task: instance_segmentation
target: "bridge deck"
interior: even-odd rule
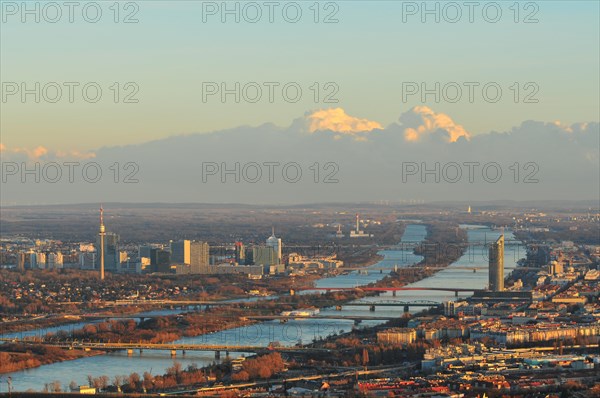
[[[389,320],[398,319],[400,316],[356,316],[338,315],[340,316],[332,315],[306,316],[296,316],[274,315],[266,315],[262,316],[250,316],[246,317],[247,319],[258,320],[291,320],[289,319],[298,320],[350,320],[354,321],[371,320]]]
[[[268,347],[264,346],[234,345],[189,344],[135,343],[114,343],[92,342],[63,342],[41,341],[33,339],[20,339],[0,338],[0,342],[9,342],[25,344],[41,344],[47,346],[69,349],[86,349],[109,350],[141,349],[144,350],[163,350],[167,351],[171,350],[182,351],[216,351],[243,352],[261,352],[268,351],[291,352],[331,352],[327,349],[323,349],[304,347],[292,347],[278,346]]]
[[[431,287],[408,287],[403,287],[310,287],[296,288],[297,291],[308,290],[341,291],[350,291],[354,290],[371,291],[385,292],[390,291],[434,291],[457,292],[476,292],[483,291],[483,289],[471,288],[453,288]]]

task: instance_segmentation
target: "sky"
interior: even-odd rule
[[[32,9],[38,4],[39,14],[23,14],[22,3],[1,0],[0,69],[2,88],[0,139],[3,149],[32,151],[41,146],[49,151],[78,154],[110,147],[136,144],[182,135],[273,123],[285,127],[308,112],[337,108],[385,128],[414,107],[425,106],[451,118],[473,136],[509,130],[527,120],[568,124],[599,121],[599,22],[599,1],[549,1],[527,2],[479,2],[469,22],[469,9],[457,1],[461,16],[445,2],[428,2],[428,7],[441,9],[439,23],[433,15],[423,15],[420,2],[381,1],[289,2],[276,2],[271,24],[265,2],[227,2],[228,7],[239,7],[239,22],[234,21],[235,15],[222,15],[222,2],[180,1],[140,1],[119,3],[117,17],[113,1],[98,1],[81,11],[89,2],[79,2],[69,23],[69,10],[61,6],[59,22],[55,9],[43,9],[44,3],[27,2]],[[222,99],[219,92],[212,94],[209,90],[233,88],[239,82],[239,104],[231,93]],[[439,102],[432,93],[423,98],[413,89],[434,88],[440,83]],[[21,96],[23,87],[36,91],[35,83],[40,82],[40,102],[36,103],[34,93]],[[248,22],[257,15],[255,5],[263,13],[257,23]],[[475,84],[471,103],[466,83]],[[95,19],[97,5],[102,13],[95,24],[87,21]],[[97,102],[93,102],[96,87],[103,93]],[[58,87],[62,90],[58,102],[52,103]],[[252,103],[258,86],[263,96]],[[494,91],[499,87],[503,93],[494,102]],[[87,101],[81,88],[87,84],[89,88]],[[68,101],[69,87],[73,87],[73,102]],[[294,24],[297,8],[303,13]],[[269,87],[273,87],[273,99],[269,101]],[[482,87],[493,90],[485,97]],[[293,98],[298,86],[303,93]],[[287,84],[288,89],[286,98],[282,87]],[[457,97],[456,85],[463,90]]]

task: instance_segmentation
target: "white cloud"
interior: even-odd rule
[[[446,141],[451,142],[456,142],[461,136],[469,140],[470,134],[465,130],[463,126],[455,123],[450,116],[442,113],[436,113],[431,108],[424,106],[416,106],[401,116],[400,120],[404,128],[404,135],[406,140],[412,142],[420,141],[425,137],[435,133],[442,132],[445,136]]]
[[[369,132],[375,129],[382,129],[382,125],[377,122],[366,119],[357,118],[349,115],[341,108],[331,108],[327,109],[321,109],[305,115],[308,122],[308,130],[312,133],[318,131],[322,131],[327,130],[342,134],[353,134]]]
[[[5,158],[11,160],[17,159],[23,161],[53,160],[58,159],[87,159],[94,158],[96,155],[92,152],[82,152],[74,150],[70,151],[54,151],[40,145],[33,148],[10,148],[0,142],[0,151]]]

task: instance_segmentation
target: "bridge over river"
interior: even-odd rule
[[[399,300],[380,300],[374,301],[359,300],[335,305],[336,309],[341,311],[343,307],[356,306],[368,306],[370,311],[374,312],[377,307],[403,307],[404,312],[409,312],[410,307],[438,307],[442,305],[440,302],[425,300],[403,301]],[[247,319],[262,320],[280,320],[285,321],[291,319],[323,319],[352,320],[357,324],[364,320],[387,320],[396,319],[398,316],[377,316],[355,315],[334,315],[319,315],[309,316],[287,315],[262,315],[246,316]],[[163,317],[164,315],[137,314],[87,314],[77,315],[77,319],[138,319],[142,320]],[[330,307],[329,303],[313,303],[318,307]]]
[[[305,287],[294,289],[298,291],[351,291],[358,290],[368,292],[392,292],[395,297],[395,292],[402,291],[435,291],[454,292],[457,298],[459,292],[481,292],[485,289],[449,287],[413,287],[405,286],[403,287]]]
[[[212,344],[180,344],[164,343],[104,342],[82,341],[61,341],[47,340],[36,338],[26,338],[22,339],[14,338],[0,338],[0,342],[11,343],[16,343],[28,345],[41,345],[66,349],[79,349],[88,351],[93,350],[99,350],[103,351],[112,350],[127,350],[128,355],[132,355],[134,350],[139,350],[141,354],[145,350],[155,350],[170,351],[173,357],[179,351],[185,355],[186,351],[211,351],[215,352],[215,358],[220,358],[221,352],[225,352],[227,356],[232,352],[242,352],[255,353],[272,352],[295,353],[330,353],[332,350],[320,348],[272,345],[268,346]]]
[[[334,315],[326,315],[304,316],[282,315],[258,315],[256,316],[249,316],[245,317],[246,319],[263,321],[272,320],[279,320],[283,322],[286,322],[291,319],[296,320],[352,320],[355,324],[359,324],[361,322],[365,320],[380,320],[387,321],[400,318],[397,316],[362,316]]]

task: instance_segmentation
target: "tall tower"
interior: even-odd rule
[[[100,226],[99,230],[100,244],[100,279],[103,280],[105,279],[104,259],[105,245],[104,238],[106,233],[105,231],[105,227],[103,223],[103,209],[101,204],[100,211]]]
[[[17,255],[17,270],[21,272],[24,272],[25,270],[25,258],[26,260],[25,252],[21,251],[19,251]]]
[[[282,259],[282,241],[281,239],[276,237],[274,233],[274,227],[272,227],[272,234],[266,241],[266,246],[272,248],[275,254],[276,258],[277,264],[280,264]]]
[[[359,233],[360,229],[359,220],[359,215],[360,214],[356,213],[356,233]]]
[[[489,249],[489,290],[496,292],[504,290],[504,234],[502,234],[495,243],[492,244]]]

